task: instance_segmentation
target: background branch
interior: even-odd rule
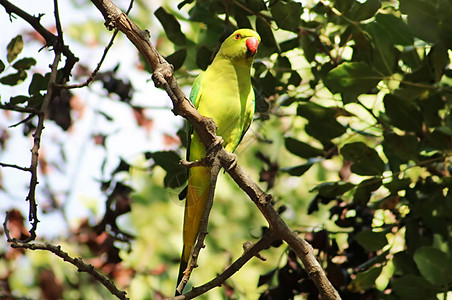
[[[2,5],[10,16],[14,14],[18,16],[27,22],[43,37],[46,42],[46,46],[51,47],[59,46],[62,54],[67,58],[66,63],[63,69],[63,74],[65,79],[68,80],[71,72],[74,66],[80,59],[74,55],[69,48],[69,47],[63,44],[59,45],[60,38],[56,35],[53,34],[40,24],[40,16],[36,17],[29,14],[13,4],[6,0],[0,0],[0,5]],[[58,10],[56,7],[55,12],[55,18],[58,19]],[[57,21],[57,25],[61,22]],[[56,0],[55,1],[56,6]],[[62,36],[61,39],[62,42]]]
[[[271,243],[279,238],[273,230],[267,230],[259,241],[254,244],[242,254],[242,255],[220,274],[210,281],[198,287],[193,288],[192,290],[183,295],[178,296],[173,298],[174,300],[191,299],[203,294],[212,289],[219,286],[239,270],[250,260],[255,256],[257,256],[259,252],[266,249],[270,247]]]
[[[81,258],[74,258],[70,256],[65,251],[61,250],[61,246],[57,246],[47,243],[36,242],[30,243],[26,242],[14,241],[11,245],[11,247],[16,248],[20,248],[32,250],[43,250],[48,251],[53,253],[59,257],[77,267],[79,272],[85,272],[91,275],[95,279],[103,285],[115,296],[120,299],[128,299],[126,296],[126,292],[120,290],[115,286],[114,282],[107,277],[98,272],[92,265],[84,263]]]
[[[150,64],[154,72],[153,77],[156,86],[164,88],[173,102],[174,107],[173,112],[186,118],[192,125],[207,148],[216,142],[215,125],[212,120],[202,117],[183,93],[173,75],[173,69],[163,58],[152,45],[149,40],[148,32],[142,30],[109,0],[91,0],[104,16],[108,28],[116,27],[126,35]],[[302,261],[306,270],[317,287],[323,299],[340,299],[339,295],[328,279],[313,253],[313,248],[287,226],[274,209],[270,202],[271,196],[262,191],[251,179],[240,166],[236,165],[231,168],[233,154],[227,153],[223,148],[218,151],[218,157],[222,165],[236,182],[248,195],[257,206],[267,220],[271,229],[290,245],[297,255]]]

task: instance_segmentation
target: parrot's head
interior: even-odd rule
[[[254,56],[257,52],[257,49],[261,39],[258,33],[253,30],[249,29],[238,29],[231,34],[223,43],[218,53],[233,60],[240,61],[244,60],[250,62],[253,60]]]

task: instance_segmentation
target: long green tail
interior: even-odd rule
[[[208,167],[192,167],[189,172],[189,176],[185,209],[183,232],[183,247],[177,284],[179,284],[190,259],[191,254],[199,232],[201,219],[204,212],[208,195],[210,182],[210,172]],[[178,295],[177,290],[175,295]]]

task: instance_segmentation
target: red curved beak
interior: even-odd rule
[[[250,37],[246,40],[246,44],[247,50],[251,55],[254,55],[257,51],[258,46],[259,44],[259,40],[255,37]]]

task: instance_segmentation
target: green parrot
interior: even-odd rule
[[[238,29],[223,42],[212,63],[205,72],[199,75],[193,85],[190,95],[190,99],[201,115],[213,119],[217,126],[217,135],[222,137],[225,150],[232,153],[238,145],[251,124],[254,113],[255,99],[254,91],[251,84],[250,69],[260,41],[260,36],[254,31],[250,29]],[[210,172],[208,167],[198,166],[189,169],[188,186],[180,195],[181,200],[186,197],[183,231],[183,248],[177,285],[181,281],[199,232],[201,219],[204,211],[209,190],[210,180]],[[206,156],[206,148],[195,131],[190,134],[187,150],[187,160],[192,161],[200,160]]]

